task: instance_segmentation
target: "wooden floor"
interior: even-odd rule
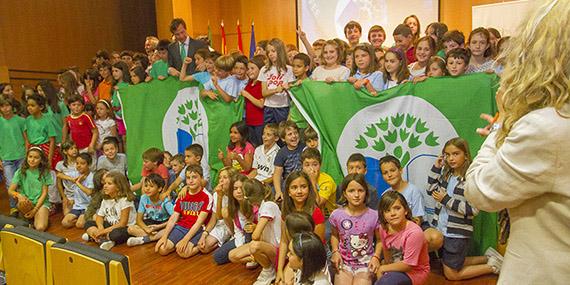
[[[232,264],[217,266],[213,261],[211,255],[199,255],[186,260],[179,258],[175,253],[165,257],[160,256],[154,252],[154,243],[141,246],[130,248],[125,245],[116,246],[112,251],[129,256],[133,284],[186,284],[190,280],[197,284],[217,285],[228,284],[253,284],[261,269],[247,270],[244,265]],[[460,281],[454,282],[448,281],[442,276],[441,267],[433,268],[427,284],[432,285],[444,284],[449,285],[461,284],[472,285],[495,285],[497,280],[496,275],[489,275],[466,281]],[[84,231],[77,229],[64,229],[61,225],[62,214],[58,213],[50,218],[49,232],[66,238],[71,241],[85,242],[80,238]],[[2,182],[0,188],[0,213],[8,215],[9,210],[7,195]],[[90,245],[96,246],[92,242]]]

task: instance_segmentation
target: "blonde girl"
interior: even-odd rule
[[[347,81],[348,77],[350,74],[350,69],[345,66],[342,66],[341,63],[343,60],[343,48],[339,42],[332,40],[328,40],[325,44],[322,51],[320,60],[321,64],[316,68],[311,75],[311,79],[317,81],[324,81],[328,83],[336,82],[340,82]]]
[[[419,34],[421,29],[420,21],[416,15],[411,15],[405,18],[403,23],[411,29],[413,37],[413,43],[417,42],[419,38]]]
[[[113,118],[112,108],[110,103],[107,101],[102,99],[97,102],[96,109],[96,114],[95,125],[97,126],[99,134],[98,138],[97,147],[98,150],[102,150],[102,142],[108,137],[117,137],[117,126],[115,121]]]
[[[408,67],[410,73],[413,78],[426,75],[427,71],[427,64],[430,58],[435,54],[436,50],[436,43],[434,39],[428,36],[424,36],[417,41],[415,47],[415,56],[418,61],[411,63]]]

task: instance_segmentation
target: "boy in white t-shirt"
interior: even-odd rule
[[[275,158],[280,148],[276,143],[279,139],[278,132],[278,125],[271,123],[264,126],[262,138],[263,142],[264,143],[255,149],[252,168],[253,169],[248,176],[256,179],[266,184],[271,184],[273,181],[274,164]]]

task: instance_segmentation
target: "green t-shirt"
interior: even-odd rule
[[[155,63],[154,62],[150,71],[150,75],[153,79],[157,79],[159,75],[160,76],[163,76],[168,77],[168,63],[162,60],[157,60]]]
[[[25,129],[25,119],[19,116],[15,115],[7,121],[4,117],[0,117],[0,159],[5,161],[12,160],[16,160],[23,159],[26,153],[23,133]]]
[[[42,193],[42,187],[45,185],[53,185],[53,180],[51,174],[47,170],[44,175],[40,178],[40,173],[38,169],[28,169],[25,176],[21,174],[21,169],[18,169],[15,173],[12,181],[12,185],[18,185],[18,192],[27,197],[35,206]],[[49,207],[50,205],[49,199],[47,195],[42,205]]]
[[[443,49],[442,49],[438,51],[436,55],[444,59],[446,58],[445,54],[445,50]]]
[[[37,119],[32,116],[27,116],[25,124],[25,128],[28,138],[30,144],[34,145],[38,145],[43,144],[49,142],[49,137],[55,137],[57,133],[54,125],[48,117],[44,115]]]
[[[122,114],[121,105],[118,97],[118,93],[117,90],[113,89],[112,100],[112,104],[114,111],[115,109],[115,114],[118,118],[122,118]],[[118,89],[123,88],[129,86],[129,84],[125,82],[121,82],[117,84]]]
[[[54,126],[56,131],[56,143],[61,143],[62,139],[62,131],[65,117],[70,114],[68,109],[66,105],[65,105],[63,101],[58,101],[58,105],[60,109],[60,113],[54,113],[51,107],[49,105],[47,108],[47,112],[43,115],[47,117],[48,117]]]

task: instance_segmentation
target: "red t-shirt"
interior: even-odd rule
[[[247,99],[245,100],[246,124],[249,126],[260,126],[264,124],[263,108],[259,108]],[[263,99],[262,92],[262,85],[260,81],[253,83],[250,80],[244,89],[244,90],[251,94],[254,98],[259,99]]]
[[[317,207],[316,206],[312,214],[312,217],[315,224],[315,226],[321,224],[325,222],[325,218],[321,210]]]
[[[169,179],[169,175],[168,170],[164,165],[165,164],[159,164],[158,167],[153,170],[154,171],[150,171],[146,170],[143,166],[141,173],[142,178],[143,177],[147,177],[149,175],[153,173],[160,175],[165,181],[167,183]]]
[[[77,117],[73,117],[73,115],[68,115],[65,119],[67,125],[71,134],[71,138],[76,145],[79,150],[89,147],[93,135],[93,131],[96,127],[93,121],[89,115],[83,113]]]
[[[213,204],[213,199],[212,195],[203,189],[195,194],[188,193],[182,198],[177,199],[174,209],[174,211],[180,213],[180,217],[177,224],[185,228],[190,229],[196,222],[200,213],[204,212],[208,213],[208,216],[204,223],[205,226],[208,222],[211,215]]]
[[[407,64],[410,64],[417,61],[416,57],[415,56],[415,47],[412,46],[412,47],[407,50],[406,52]]]

